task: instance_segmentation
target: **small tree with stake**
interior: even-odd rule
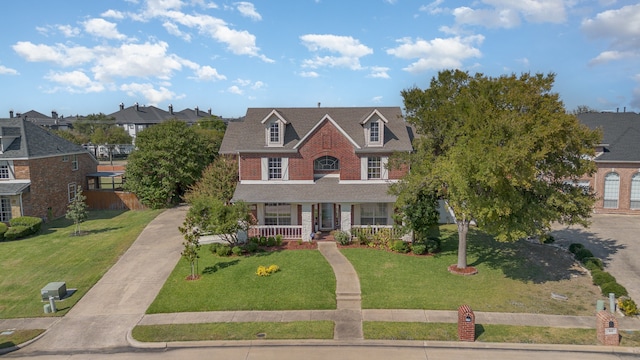
[[[185,241],[183,242],[184,248],[181,254],[190,264],[191,272],[190,276],[187,277],[187,280],[196,280],[199,278],[197,266],[197,260],[199,257],[198,252],[201,246],[199,240],[201,235],[199,229],[194,225],[193,218],[187,215],[182,227],[179,227],[179,231],[183,234]]]
[[[73,199],[69,205],[66,214],[66,218],[71,220],[75,223],[74,234],[76,236],[80,234],[80,223],[84,222],[87,218],[87,205],[85,202],[86,198],[87,197],[83,195],[81,186],[78,189]]]

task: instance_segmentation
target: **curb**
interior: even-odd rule
[[[42,333],[35,337],[20,344],[11,347],[0,349],[0,355],[5,355],[5,354],[19,350],[25,347],[38,340],[42,337],[47,333],[49,332],[49,329],[45,329]]]

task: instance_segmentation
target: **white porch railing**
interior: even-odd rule
[[[377,233],[385,229],[390,230],[392,238],[402,238],[403,235],[401,231],[395,228],[391,225],[352,225],[351,230],[352,235],[359,234],[363,234],[373,237]]]
[[[302,239],[302,226],[292,225],[288,226],[268,225],[258,225],[249,227],[248,236],[251,237],[269,237],[279,235],[281,235],[283,239],[288,240],[297,240]]]

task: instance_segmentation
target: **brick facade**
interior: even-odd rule
[[[628,163],[603,163],[599,162],[596,174],[592,177],[588,179],[592,188],[596,193],[598,198],[594,206],[594,213],[623,214],[640,214],[640,209],[631,209],[630,205],[631,185],[632,177],[640,172],[640,164]],[[618,208],[604,208],[604,189],[605,177],[612,172],[619,174],[619,187]]]

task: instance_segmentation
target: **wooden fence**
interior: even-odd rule
[[[102,190],[86,190],[82,192],[86,197],[86,202],[90,210],[141,210],[146,208],[133,193],[120,191],[114,191],[110,190],[106,191]]]

